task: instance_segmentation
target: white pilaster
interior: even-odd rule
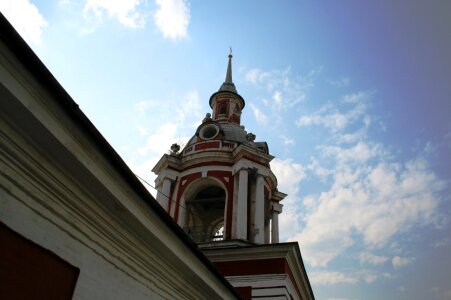
[[[168,209],[169,200],[171,188],[171,180],[168,178],[164,178],[161,186],[158,190],[156,201],[167,211]]]
[[[157,188],[157,195],[156,199],[159,204],[167,211],[169,206],[170,196],[172,184],[177,178],[177,174],[172,172],[165,171],[157,177],[155,181],[155,184]]]
[[[247,213],[248,207],[247,203],[248,187],[248,169],[240,169],[239,172],[239,176],[238,199],[237,208],[236,231],[236,238],[240,239],[247,240]]]
[[[256,184],[255,201],[255,211],[254,230],[255,228],[254,235],[254,242],[262,245],[265,241],[265,230],[264,226],[265,222],[265,218],[264,209],[265,205],[264,200],[265,202],[264,195],[264,176],[260,174],[257,174]]]
[[[282,211],[282,205],[277,203],[274,203],[272,209],[272,219],[271,226],[272,224],[271,233],[271,243],[279,243],[279,227],[278,216]]]

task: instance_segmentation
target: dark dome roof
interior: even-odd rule
[[[213,124],[219,127],[219,129],[223,134],[221,139],[226,141],[237,142],[237,143],[247,145],[247,146],[261,150],[268,154],[267,142],[260,142],[248,141],[246,137],[248,134],[243,127],[240,126],[233,123],[222,123],[213,122],[209,123],[204,123],[199,126],[197,130],[195,135],[191,138],[187,144],[187,147],[196,143],[196,138],[199,133],[201,128],[209,124]],[[216,138],[211,140],[218,139]]]

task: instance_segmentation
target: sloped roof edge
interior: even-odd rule
[[[158,203],[129,168],[120,156],[102,135],[84,113],[80,110],[78,105],[56,79],[4,16],[0,11],[0,39],[22,64],[49,93],[59,100],[59,104],[71,119],[79,124],[81,129],[89,136],[114,169],[120,174],[126,183],[130,185],[151,210],[152,209],[160,218],[180,239],[207,268],[239,299],[241,298],[231,284],[221,275],[210,261],[198,248],[197,246],[189,237],[175,222]]]

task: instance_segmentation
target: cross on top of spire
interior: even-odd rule
[[[232,57],[233,57],[232,53],[232,49],[230,46],[230,52],[228,56],[228,64],[225,81],[224,82],[221,86],[219,90],[220,91],[227,91],[237,93],[237,91],[233,82],[232,77]]]

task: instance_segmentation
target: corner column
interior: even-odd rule
[[[172,182],[176,180],[176,176],[172,174],[162,174],[162,175],[158,177],[155,181],[158,188],[157,196],[156,199],[159,204],[167,211],[168,211],[169,205]]]
[[[265,212],[264,207],[265,209],[264,186],[264,177],[261,173],[257,173],[256,183],[255,198],[255,210],[254,227],[255,225],[254,232],[254,242],[262,245],[265,241]]]
[[[238,175],[239,173],[238,199],[237,204],[236,232],[236,238],[239,239],[247,240],[247,213],[248,207],[247,203],[248,189],[248,170],[243,168],[239,170]]]
[[[272,213],[271,232],[271,243],[279,243],[279,227],[278,216],[282,211],[282,207],[284,206],[278,203],[273,203],[272,209]]]

